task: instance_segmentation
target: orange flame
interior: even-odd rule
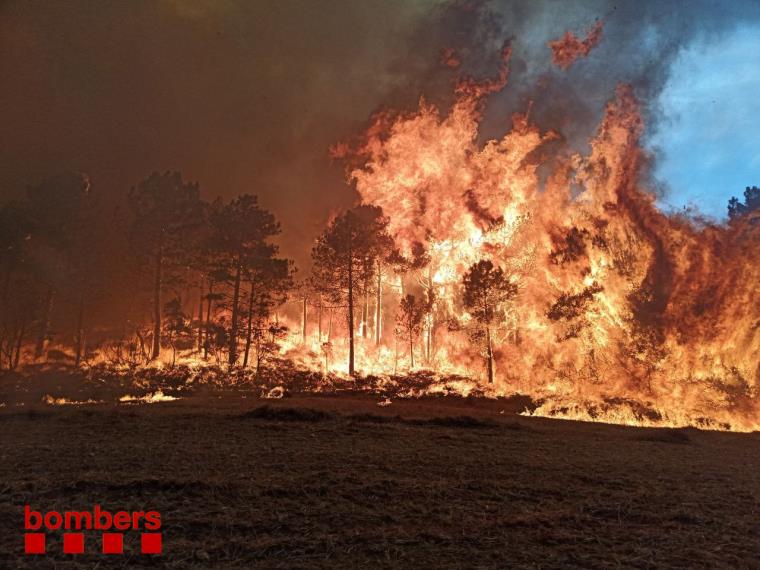
[[[549,46],[552,51],[552,59],[553,63],[562,69],[568,69],[578,58],[588,56],[591,51],[599,44],[602,38],[603,28],[603,24],[600,20],[592,27],[587,34],[586,38],[582,40],[569,31],[560,39],[550,42]]]
[[[413,114],[379,114],[358,145],[340,150],[350,166],[349,175],[363,201],[383,208],[397,243],[407,255],[415,244],[424,244],[431,260],[417,280],[436,290],[436,302],[429,326],[434,332],[434,346],[424,365],[446,373],[481,374],[481,355],[461,332],[449,330],[444,324],[450,317],[466,324],[470,318],[461,302],[461,278],[468,267],[484,257],[501,266],[518,288],[518,296],[503,309],[493,346],[498,374],[494,393],[524,392],[543,402],[535,413],[636,424],[690,425],[741,430],[758,430],[758,384],[760,380],[760,306],[757,302],[760,279],[760,224],[744,219],[726,226],[712,225],[659,211],[640,181],[648,159],[638,143],[644,127],[632,89],[622,84],[608,106],[587,155],[547,150],[545,145],[559,136],[552,131],[541,132],[524,113],[513,116],[511,128],[502,138],[477,144],[484,97],[507,85],[509,50],[507,46],[498,78],[486,81],[464,80],[457,85],[455,103],[446,115],[423,99]],[[602,27],[599,22],[583,43],[569,33],[554,50],[555,60],[562,68],[570,64],[567,45],[583,56],[600,41]],[[388,372],[389,347],[372,348],[380,371]],[[539,168],[552,170],[542,180]]]

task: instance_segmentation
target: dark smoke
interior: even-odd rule
[[[121,204],[129,188],[154,170],[181,169],[186,179],[199,181],[206,198],[252,192],[282,220],[284,253],[307,264],[309,245],[331,212],[352,202],[356,195],[344,184],[342,169],[328,160],[328,146],[360,130],[372,112],[389,105],[402,110],[412,108],[421,94],[445,107],[457,76],[492,77],[497,73],[501,46],[510,39],[513,47],[509,84],[490,104],[483,135],[488,138],[506,130],[510,113],[526,110],[532,100],[531,119],[544,128],[557,128],[570,148],[582,150],[618,82],[630,82],[644,105],[649,129],[663,123],[656,102],[680,49],[692,42],[711,42],[743,21],[758,18],[760,6],[751,0],[554,1],[550,0],[493,1],[369,0],[250,2],[246,0],[164,0],[156,3],[80,1],[61,3],[4,2],[0,6],[0,121],[4,127],[0,153],[0,191],[3,199],[22,195],[25,187],[67,170],[89,173],[94,191],[112,205]],[[594,51],[564,72],[552,65],[548,44],[569,30],[583,35],[598,18],[604,22],[604,38]],[[441,63],[445,54],[456,65]]]
[[[629,2],[609,0],[587,0],[571,2],[559,2],[552,0],[536,0],[531,2],[493,2],[487,7],[499,15],[504,36],[514,37],[512,73],[509,87],[494,101],[489,110],[486,136],[503,129],[504,119],[513,111],[527,109],[528,100],[532,100],[531,119],[544,128],[557,128],[574,149],[582,150],[599,121],[606,102],[611,99],[618,83],[629,83],[642,106],[649,136],[666,121],[658,107],[658,97],[665,86],[674,61],[682,50],[695,42],[708,43],[718,39],[746,21],[760,19],[760,4],[751,0],[739,0],[735,2],[658,0]],[[567,70],[557,69],[552,63],[547,43],[561,37],[568,30],[582,37],[598,19],[604,23],[603,39],[586,58],[579,59]]]

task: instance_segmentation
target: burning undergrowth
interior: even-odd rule
[[[50,405],[75,405],[117,403],[155,403],[175,400],[183,397],[231,392],[262,399],[278,399],[296,394],[321,394],[325,395],[362,394],[376,395],[381,402],[401,398],[441,397],[466,398],[499,397],[500,395],[481,386],[474,380],[454,375],[442,376],[430,370],[420,370],[410,374],[385,376],[379,375],[358,376],[351,378],[335,374],[325,375],[296,365],[290,361],[283,360],[258,372],[245,369],[230,369],[220,366],[178,366],[160,369],[150,366],[127,369],[101,364],[82,370],[29,367],[20,373],[3,375],[1,384],[0,401],[7,405],[42,403]]]
[[[440,375],[430,370],[419,370],[413,373],[389,376],[375,375],[348,377],[337,375],[324,375],[299,367],[286,360],[258,372],[241,369],[231,371],[223,367],[202,367],[180,366],[160,370],[153,367],[143,367],[127,370],[100,364],[81,372],[68,369],[26,371],[22,374],[4,376],[0,396],[4,408],[41,404],[52,406],[122,405],[152,404],[196,397],[211,398],[234,394],[239,397],[263,400],[305,395],[339,396],[369,395],[377,398],[379,407],[391,406],[394,401],[439,398],[505,402],[510,409],[523,410],[520,415],[652,427],[692,426],[702,429],[747,431],[743,425],[717,421],[714,417],[683,415],[679,409],[662,409],[656,401],[617,397],[591,397],[584,399],[573,397],[551,396],[540,398],[487,386],[465,377]],[[262,406],[248,413],[244,417],[281,421],[319,421],[331,418],[329,412],[313,418],[290,413],[288,408]],[[350,416],[357,421],[382,423],[393,420],[393,416],[371,414],[368,418]],[[446,422],[457,421],[447,417]]]

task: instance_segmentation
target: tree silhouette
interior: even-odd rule
[[[140,265],[152,279],[153,335],[150,354],[152,360],[160,355],[162,323],[161,298],[163,289],[178,279],[179,269],[187,266],[197,227],[201,218],[202,209],[198,184],[186,183],[179,172],[154,173],[129,191],[129,204],[132,214],[132,223],[130,229],[130,242],[132,251],[139,261]]]
[[[287,327],[279,323],[270,321],[264,326],[254,329],[253,339],[255,354],[255,377],[259,376],[262,364],[269,358],[279,350],[280,346],[279,342],[287,336]]]
[[[192,249],[188,258],[188,270],[192,275],[193,284],[198,283],[198,295],[197,318],[192,319],[194,311],[191,311],[191,325],[195,330],[195,338],[198,352],[205,351],[204,339],[208,336],[209,320],[212,306],[215,299],[214,288],[217,278],[218,267],[208,246],[211,238],[212,227],[210,221],[210,216],[212,205],[205,202],[201,202],[198,210],[197,225],[194,233],[195,237]]]
[[[463,304],[474,319],[478,322],[485,337],[484,339],[487,365],[488,383],[494,382],[493,353],[491,339],[491,329],[497,319],[498,312],[503,304],[513,298],[517,292],[517,286],[508,279],[501,268],[495,267],[490,260],[480,260],[469,268],[463,279]]]
[[[86,174],[66,172],[47,179],[27,189],[27,205],[31,221],[30,244],[34,274],[44,290],[38,322],[34,355],[37,359],[44,354],[50,335],[53,305],[66,276],[71,274],[75,266],[81,271],[73,271],[76,275],[76,282],[85,277],[81,270],[81,257],[86,253],[89,244],[85,233],[89,225],[90,201],[90,180]]]
[[[374,259],[374,264],[368,273],[368,278],[373,283],[367,287],[366,306],[369,313],[368,300],[370,291],[374,288],[375,300],[374,316],[373,320],[375,345],[380,346],[383,329],[383,289],[388,273],[393,270],[399,259],[399,254],[392,237],[387,231],[386,226],[375,234],[374,244],[369,259],[370,264]]]
[[[192,332],[190,325],[190,320],[187,314],[183,310],[180,298],[174,297],[164,305],[164,321],[163,326],[166,339],[172,351],[172,367],[176,362],[177,343],[185,339],[189,339]]]
[[[426,314],[427,310],[426,304],[412,295],[408,294],[401,300],[396,318],[396,325],[395,332],[397,337],[401,340],[407,341],[409,345],[410,368],[414,368],[414,346],[418,339],[421,331],[423,320]]]
[[[209,242],[209,249],[213,254],[219,267],[226,275],[226,279],[232,290],[229,301],[230,321],[228,355],[228,362],[231,366],[236,364],[239,356],[238,347],[240,336],[242,286],[248,276],[253,288],[255,281],[253,277],[259,269],[266,271],[268,262],[274,259],[277,248],[267,241],[280,232],[279,225],[272,214],[259,206],[256,196],[244,194],[225,204],[217,203],[210,214],[212,230]]]
[[[744,194],[744,203],[740,202],[739,198],[733,197],[729,200],[728,207],[728,215],[730,220],[735,220],[751,212],[760,211],[760,188],[756,186],[746,187]]]
[[[349,374],[353,375],[355,371],[354,352],[354,318],[357,293],[365,292],[376,268],[375,263],[386,242],[388,219],[383,216],[381,208],[374,206],[360,205],[336,217],[317,241],[312,251],[313,269],[313,281],[319,292],[335,303],[345,304],[347,311],[347,325],[349,341]]]
[[[32,215],[26,203],[18,202],[10,202],[0,207],[0,271],[2,271],[2,287],[0,291],[0,370],[5,369],[13,370],[19,365],[23,343],[37,316],[40,303],[40,288],[31,268],[30,238],[33,226]]]
[[[0,368],[14,368],[17,363],[17,352],[20,359],[20,347],[23,342],[23,338],[35,316],[37,300],[33,290],[34,283],[29,279],[29,242],[27,238],[31,235],[32,225],[30,212],[26,204],[19,202],[9,202],[0,207],[0,289]],[[22,305],[24,310],[19,310]]]
[[[274,308],[280,305],[286,300],[288,292],[293,288],[293,266],[290,260],[273,257],[277,249],[273,249],[270,257],[251,260],[246,272],[249,285],[246,325],[245,346],[243,360],[244,368],[248,365],[252,342],[256,343],[256,364],[257,374],[263,359],[261,355],[261,331],[266,329],[271,333],[271,325],[267,324]],[[283,331],[270,336],[273,342],[282,335]]]
[[[399,251],[395,250],[391,252],[387,259],[387,263],[391,265],[396,273],[401,276],[401,289],[402,298],[407,287],[405,283],[409,274],[415,275],[417,284],[422,288],[425,301],[423,305],[425,309],[422,325],[425,335],[425,357],[430,359],[433,348],[433,331],[436,325],[434,321],[434,313],[436,297],[433,279],[433,269],[431,265],[432,260],[423,243],[413,242],[408,257],[401,255]]]

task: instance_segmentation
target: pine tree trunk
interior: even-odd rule
[[[229,354],[228,362],[231,367],[236,364],[238,357],[238,345],[239,306],[240,288],[242,268],[242,263],[239,258],[236,264],[236,270],[231,311],[231,323],[229,343]]]
[[[487,354],[487,363],[488,383],[493,384],[494,380],[493,359],[490,330],[490,326],[486,326],[486,332]]]
[[[140,356],[146,363],[148,360],[147,354],[145,348],[145,340],[138,326],[135,331],[135,333],[139,341],[140,345]]]
[[[151,354],[151,360],[158,358],[160,354],[161,313],[161,299],[162,277],[162,252],[159,248],[155,261],[155,267],[153,299],[153,334]]]
[[[353,288],[353,261],[351,249],[349,250],[348,279],[348,312],[347,323],[349,331],[349,375],[354,376],[354,311]]]
[[[262,340],[262,335],[258,335],[256,342],[256,359],[255,376],[258,380],[262,360],[263,358],[263,349],[261,345]]]
[[[45,300],[43,317],[40,323],[38,335],[35,347],[34,357],[36,361],[38,359],[44,354],[47,344],[50,329],[50,322],[54,298],[55,290],[53,286],[49,284]]]
[[[15,370],[18,366],[20,362],[21,349],[23,337],[25,332],[25,327],[23,323],[19,331],[18,336],[16,343],[15,350],[15,356],[12,363],[11,370]]]
[[[411,370],[414,366],[414,360],[413,341],[413,337],[410,331],[410,368]]]
[[[77,317],[75,351],[75,367],[79,368],[82,357],[85,350],[84,343],[84,322],[85,300],[85,287],[82,282],[79,300]]]
[[[307,335],[307,299],[305,295],[303,299],[302,314],[302,342],[305,346]]]
[[[428,324],[425,337],[425,356],[427,361],[429,362],[431,354],[431,336],[433,324],[433,317],[431,313],[427,318]]]
[[[382,313],[381,306],[382,276],[380,263],[378,261],[377,274],[376,294],[375,317],[374,327],[375,331],[375,340],[376,346],[380,346],[382,331]]]
[[[243,362],[243,367],[246,368],[248,363],[252,337],[253,312],[255,288],[254,283],[252,280],[249,297],[247,321],[246,339]]]
[[[318,337],[320,346],[322,342],[322,301],[321,294],[319,294],[318,299]]]
[[[353,286],[349,281],[348,296],[348,309],[347,324],[349,331],[349,375],[354,375],[354,329],[353,331],[354,322],[353,291]],[[352,278],[350,270],[349,272],[349,280]]]
[[[368,284],[365,279],[363,294],[362,319],[362,337],[366,339],[368,335],[368,327],[369,305],[369,288]]]
[[[198,318],[197,347],[198,353],[200,353],[202,349],[203,345],[203,326],[204,290],[204,279],[201,275],[199,290],[200,294],[199,303]]]
[[[208,348],[210,341],[209,341],[211,333],[210,326],[210,320],[212,311],[213,297],[212,299],[213,292],[213,288],[214,282],[211,280],[209,280],[208,299],[206,311],[205,326],[205,340],[203,344],[204,359],[208,359]]]
[[[434,319],[432,299],[433,291],[432,292],[433,284],[432,268],[428,267],[427,295],[428,297],[427,301],[429,305],[428,325],[426,333],[426,359],[429,364],[433,350],[432,349]]]

